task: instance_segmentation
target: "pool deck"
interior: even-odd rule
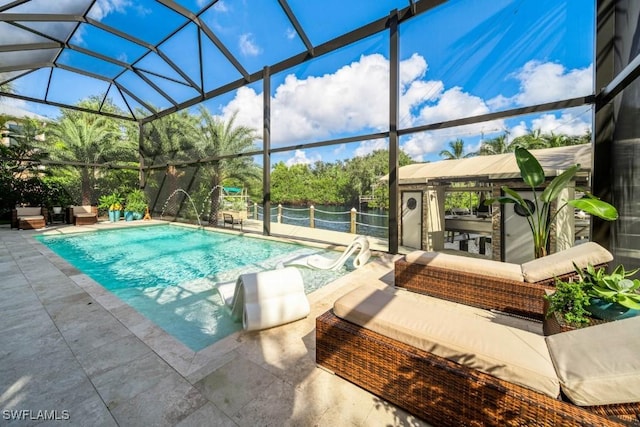
[[[193,352],[34,239],[43,230],[11,230],[0,226],[0,313],[0,425],[36,425],[42,422],[37,411],[45,411],[65,420],[44,424],[92,426],[219,426],[350,425],[427,426],[423,421],[316,366],[315,361],[315,318],[330,308],[336,298],[363,283],[373,284],[387,291],[393,290],[393,256],[379,252],[368,264],[309,295],[312,311],[306,319],[260,332],[238,332],[198,352]],[[80,227],[56,226],[43,231],[57,233],[80,231]],[[20,420],[7,420],[8,411],[19,411]],[[313,236],[309,237],[309,231],[296,230],[312,240],[325,240]],[[106,222],[85,229],[114,227]],[[354,237],[342,232],[346,244]]]

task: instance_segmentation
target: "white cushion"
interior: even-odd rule
[[[75,216],[79,216],[81,214],[93,214],[91,206],[74,206],[73,209],[73,213]]]
[[[415,263],[446,269],[464,272],[471,272],[489,277],[516,281],[519,282],[524,282],[520,265],[486,259],[475,258],[443,253],[422,251],[418,250],[410,253],[405,256],[406,262]]]
[[[460,310],[433,298],[420,295],[394,295],[369,286],[361,286],[334,302],[334,313],[339,317],[383,335],[502,379],[540,392],[554,398],[559,395],[559,384],[543,337],[534,333],[491,322]]]
[[[20,208],[16,208],[17,214],[18,217],[39,216],[42,214],[42,208],[40,207],[18,207]]]
[[[522,264],[522,271],[525,281],[533,283],[554,278],[575,271],[574,261],[579,268],[586,268],[588,264],[595,265],[609,262],[613,259],[613,255],[607,250],[595,242],[588,242],[586,243],[577,245],[562,251],[540,258]]]
[[[549,336],[546,340],[563,391],[574,404],[583,406],[604,405],[636,402],[640,400],[640,317],[635,317]]]

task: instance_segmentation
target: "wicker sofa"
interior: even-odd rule
[[[11,228],[26,229],[38,229],[46,227],[46,219],[48,215],[48,210],[44,207],[19,207],[12,210]]]
[[[437,307],[441,300],[403,291],[389,292],[365,286],[353,291],[336,301],[333,308],[316,319],[316,360],[317,364],[436,426],[534,425],[538,426],[575,425],[599,426],[614,425],[637,425],[640,412],[639,403],[611,403],[608,399],[633,401],[640,396],[640,363],[636,355],[640,348],[638,341],[632,337],[640,324],[640,317],[593,327],[550,337],[530,336],[535,334],[462,314],[447,307]],[[626,344],[628,340],[630,346],[615,356],[629,359],[622,363],[603,364],[593,360],[609,359],[612,345]],[[572,402],[567,395],[583,404],[593,400],[599,404],[582,406]],[[593,366],[603,371],[606,375],[589,372]],[[624,372],[613,372],[621,366]],[[573,376],[576,370],[584,375]]]
[[[613,258],[612,254],[597,243],[589,242],[522,264],[516,264],[434,252],[415,251],[395,261],[395,286],[416,292],[452,301],[485,309],[494,309],[541,320],[544,316],[544,300],[545,290],[554,287],[555,278],[565,279],[576,275],[573,263],[583,269],[589,264],[596,266],[606,266]]]

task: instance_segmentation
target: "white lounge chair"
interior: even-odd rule
[[[371,256],[369,241],[365,236],[357,236],[337,259],[331,258],[320,255],[312,255],[296,260],[292,260],[286,263],[287,266],[305,267],[326,270],[337,270],[341,268],[353,254],[357,253],[353,262],[353,267],[357,269],[365,264]]]
[[[231,311],[232,318],[237,322],[242,321],[244,329],[248,331],[266,329],[295,321],[306,317],[310,312],[310,306],[304,290],[303,278],[296,268],[283,268],[264,272],[243,274],[239,276],[236,282],[218,283],[216,288],[222,300]]]

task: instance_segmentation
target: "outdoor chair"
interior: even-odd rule
[[[76,226],[87,225],[91,225],[97,223],[98,219],[98,211],[97,206],[92,206],[86,205],[84,206],[72,206],[72,221]]]
[[[433,425],[442,426],[477,425],[538,425],[542,426],[577,425],[598,426],[639,425],[640,361],[637,357],[640,347],[635,332],[640,325],[640,317],[622,320],[549,337],[545,337],[455,309],[456,304],[401,290],[390,291],[363,286],[338,299],[333,308],[316,319],[316,362],[320,366],[384,399]],[[613,353],[617,363],[609,363]]]
[[[242,231],[243,227],[243,222],[242,218],[236,218],[231,214],[227,213],[223,213],[223,226],[227,227],[225,226],[230,223],[232,230],[234,227],[234,225],[239,224]]]
[[[16,207],[12,212],[11,228],[26,229],[38,229],[46,227],[46,219],[48,215],[48,210],[44,207]]]
[[[600,267],[606,267],[607,263],[613,260],[612,254],[597,243],[589,242],[522,264],[516,264],[442,253],[419,251],[415,251],[397,260],[394,268],[395,286],[416,292],[484,309],[492,309],[536,319],[544,319],[544,301],[545,289],[554,289],[556,278],[565,280],[577,275],[574,267],[574,263],[580,268],[586,268],[588,264]]]

